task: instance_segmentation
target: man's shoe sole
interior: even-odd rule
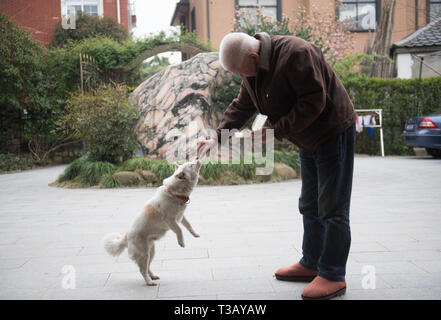
[[[343,288],[335,292],[325,296],[317,297],[307,297],[302,295],[302,299],[305,300],[328,300],[345,294],[346,290],[346,287]]]
[[[283,281],[302,282],[311,282],[316,276],[317,275],[311,276],[286,276],[275,274],[276,279],[279,280]]]

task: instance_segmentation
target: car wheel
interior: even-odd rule
[[[439,159],[440,157],[441,159],[441,149],[426,148],[427,153],[435,158]]]

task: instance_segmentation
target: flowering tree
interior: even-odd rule
[[[258,7],[256,14],[251,15],[242,10],[237,10],[233,31],[238,32],[243,32],[252,35],[258,32],[266,32],[270,34],[287,35],[294,35],[311,42],[320,47],[328,61],[332,63],[348,54],[354,47],[354,36],[347,27],[347,23],[338,21],[333,13],[324,13],[316,7],[312,5],[312,9],[308,11],[303,7],[299,7],[297,15],[292,22],[285,14],[279,22],[264,15],[261,7]]]
[[[320,46],[325,56],[329,62],[334,62],[342,58],[354,49],[355,42],[354,39],[354,34],[347,29],[348,21],[341,22],[336,19],[334,13],[326,13],[312,5],[312,9],[308,11],[303,7],[299,7],[298,13],[293,23],[295,34],[305,33],[305,30],[309,32],[310,38],[308,40]]]

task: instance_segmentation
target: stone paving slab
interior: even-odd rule
[[[101,245],[102,236],[110,232],[125,232],[130,226],[139,209],[155,192],[153,188],[95,189],[60,189],[47,186],[65,169],[61,166],[9,174],[0,175],[0,299],[192,299],[199,300],[228,299],[299,300],[305,284],[278,281],[271,275],[278,267],[294,263],[301,257],[302,223],[297,207],[301,181],[295,180],[279,183],[231,186],[200,186],[195,189],[186,215],[201,237],[196,239],[184,230],[186,248],[179,248],[175,235],[170,232],[157,243],[157,255],[151,269],[161,277],[156,287],[146,287],[136,267],[124,253],[118,258],[108,257]],[[441,299],[441,211],[439,207],[439,193],[441,189],[441,161],[425,157],[356,157],[351,212],[352,245],[347,267],[347,294],[337,299]],[[63,266],[70,266],[75,272],[75,289],[62,289],[65,278]],[[375,271],[375,289],[365,289],[366,269]]]

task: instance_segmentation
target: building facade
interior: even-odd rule
[[[331,0],[180,0],[177,4],[171,23],[173,26],[184,25],[187,30],[194,31],[202,39],[211,43],[217,49],[222,37],[233,30],[234,23],[237,18],[236,9],[242,9],[252,16],[256,11],[258,6],[261,6],[264,14],[279,20],[284,16],[294,20],[301,7],[305,8],[308,12],[316,12],[332,13],[337,20],[349,19],[351,31],[354,32],[355,44],[354,52],[364,53],[367,47],[371,45],[375,37],[375,28],[381,17],[381,0],[343,0],[339,1]],[[392,32],[391,44],[411,34],[427,24],[441,14],[441,0],[395,0],[394,22]]]
[[[31,0],[0,0],[0,12],[8,15],[10,19],[18,23],[24,29],[28,31],[35,40],[46,46],[52,41],[53,34],[55,26],[63,17],[67,17],[80,11],[88,15],[113,18],[130,32],[132,28],[136,26],[136,16],[134,12],[132,3],[128,0]]]

